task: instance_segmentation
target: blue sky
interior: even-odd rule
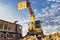
[[[45,34],[49,34],[57,32],[60,32],[60,0],[30,0],[31,5],[34,13],[35,15],[36,21],[38,19],[44,22],[42,24],[42,29],[44,33]],[[27,23],[30,22],[31,22],[29,11],[28,9],[22,10],[18,10],[18,6],[17,8],[18,4],[18,2],[25,1],[23,0],[0,0],[0,19],[13,22],[16,20],[17,20],[19,25],[20,23],[23,27],[23,31],[22,29],[23,33],[23,35],[25,35],[28,29],[28,27]],[[25,29],[27,30],[24,30]]]

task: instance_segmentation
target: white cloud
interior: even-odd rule
[[[60,2],[60,0],[48,0],[48,1],[59,2]]]
[[[54,0],[47,0],[50,1],[56,1]]]
[[[54,34],[52,33],[60,32],[60,30],[58,30],[58,27],[60,29],[60,25],[56,26],[53,26],[49,25],[45,27],[43,27],[44,34]]]
[[[42,22],[42,27],[44,34],[51,34],[56,32],[60,32],[60,4],[54,3],[56,4],[52,4],[50,7],[52,8],[46,7],[44,10],[43,8],[41,13],[40,11],[40,13],[35,16],[41,19],[39,20],[42,20],[43,24]],[[36,13],[38,11],[37,9]]]
[[[33,10],[34,14],[35,15],[40,12],[37,10],[39,9],[35,9]]]

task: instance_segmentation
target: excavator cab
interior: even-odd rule
[[[41,28],[41,25],[42,21],[38,20],[34,22],[36,23],[35,24],[36,28]]]
[[[36,33],[41,35],[42,34],[43,36],[43,32],[41,26],[42,21],[38,20],[36,20],[35,23],[35,31]]]
[[[41,25],[42,21],[38,20],[36,20],[35,23],[35,28],[41,28]],[[32,25],[30,21],[28,24],[29,27],[30,25],[29,29],[31,27],[32,30],[31,24]]]
[[[28,35],[43,35],[43,30],[42,32],[41,25],[42,21],[38,20],[36,20],[35,23],[35,29],[30,25],[29,24],[30,27],[28,29]],[[34,29],[34,30],[33,31],[33,29]]]

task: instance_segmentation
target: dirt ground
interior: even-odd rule
[[[28,35],[24,37],[21,39],[19,40],[60,40],[60,33],[53,33],[55,34],[45,35],[39,39],[35,36],[37,35],[32,36],[34,35]]]

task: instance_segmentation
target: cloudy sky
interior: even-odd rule
[[[42,31],[43,29],[44,34],[51,34],[56,32],[60,32],[60,0],[30,0],[31,5],[34,13],[35,15],[35,20],[39,19],[40,20],[43,22],[41,26],[42,26]],[[31,22],[29,11],[28,9],[22,10],[18,10],[17,5],[18,7],[18,2],[25,1],[23,0],[0,0],[0,19],[8,21],[13,22],[17,20],[19,25],[20,23],[23,27],[23,31],[22,29],[24,36],[27,32],[28,28],[28,23]]]

